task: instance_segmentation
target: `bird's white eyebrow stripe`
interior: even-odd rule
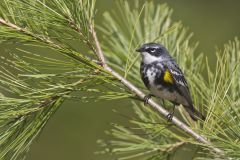
[[[152,47],[146,47],[146,49],[152,48],[156,49],[160,48],[158,46],[154,46]]]

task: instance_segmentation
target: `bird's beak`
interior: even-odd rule
[[[144,49],[143,48],[140,48],[136,49],[136,52],[140,52],[140,53],[144,51]]]

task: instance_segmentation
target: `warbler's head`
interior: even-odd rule
[[[167,49],[162,45],[157,43],[145,43],[147,44],[143,44],[140,48],[139,47],[136,51],[141,53],[142,57],[144,63],[149,64],[155,61],[168,60],[170,58],[171,58],[169,54],[168,53]]]

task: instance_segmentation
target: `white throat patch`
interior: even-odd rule
[[[161,60],[161,58],[160,57],[156,57],[152,55],[147,52],[143,52],[141,53],[142,55],[143,63],[146,64],[150,64],[155,61]]]

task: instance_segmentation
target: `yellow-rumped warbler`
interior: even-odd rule
[[[150,94],[146,97],[146,101],[152,96],[158,97],[164,100],[164,99],[168,100],[173,103],[174,106],[172,112],[166,117],[171,120],[174,112],[175,106],[182,104],[192,119],[196,121],[198,117],[205,121],[205,118],[200,112],[195,109],[191,98],[189,89],[187,83],[181,70],[173,58],[169,54],[167,50],[163,45],[155,43],[148,43],[144,44],[138,49],[136,51],[141,53],[142,59],[140,70],[141,76],[144,83],[146,87],[150,90]]]

